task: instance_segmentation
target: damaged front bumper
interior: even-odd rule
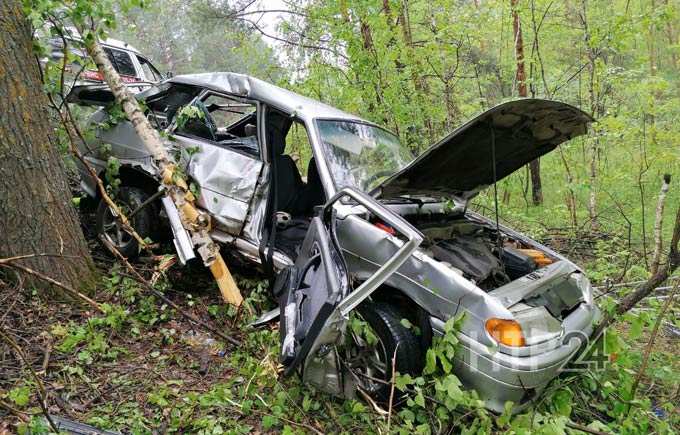
[[[593,325],[599,320],[600,314],[595,304],[583,302],[562,321],[563,333],[554,345],[539,344],[522,348],[520,352],[511,355],[499,351],[498,348],[490,347],[463,333],[459,333],[460,347],[455,357],[455,372],[465,386],[476,390],[485,402],[486,407],[496,412],[502,412],[507,401],[515,403],[515,411],[521,410],[543,391],[549,382],[556,377],[575,356],[593,331]],[[434,333],[442,336],[444,329],[444,321],[431,317],[431,323]]]

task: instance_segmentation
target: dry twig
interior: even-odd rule
[[[20,256],[0,259],[0,267],[4,266],[5,267],[21,270],[25,273],[35,276],[43,280],[64,290],[71,295],[87,303],[101,313],[105,313],[99,304],[87,296],[71,287],[53,279],[50,277],[23,265],[15,263],[16,259],[30,258],[32,255],[23,255],[25,256]],[[35,256],[42,255],[40,254],[36,254]]]
[[[676,282],[671,293],[660,310],[659,314],[657,315],[653,329],[643,355],[643,359],[631,389],[631,398],[634,398],[639,384],[648,364],[649,360],[655,340],[658,334],[659,327],[666,314],[674,302],[674,298],[680,286],[680,281],[676,281]]]
[[[394,392],[395,388],[396,368],[396,356],[398,347],[398,343],[395,349],[392,360],[392,372],[390,389],[390,393],[388,407],[387,433],[390,434],[391,421],[393,406]]]
[[[47,406],[47,392],[42,382],[34,370],[21,349],[15,341],[6,333],[4,328],[0,324],[0,338],[14,350],[31,374],[38,388],[39,402],[40,407],[51,428],[58,434],[59,430],[50,416]]]

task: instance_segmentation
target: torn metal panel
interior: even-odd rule
[[[173,234],[173,241],[179,260],[182,265],[186,265],[187,262],[195,257],[193,246],[194,245],[188,232],[183,225],[179,213],[175,204],[170,197],[166,196],[162,198],[162,203],[169,220]]]
[[[258,182],[251,204],[250,210],[242,231],[242,236],[246,239],[256,243],[260,240],[260,236],[263,232],[266,221],[267,198],[269,193],[269,180],[271,172],[271,168],[269,164],[264,164]]]
[[[567,262],[559,261],[535,271],[530,274],[520,278],[494,290],[488,294],[498,298],[505,307],[510,307],[526,298],[529,298],[552,288],[569,279],[570,275],[578,270],[573,264]]]
[[[197,140],[182,137],[178,137],[177,141],[183,144],[181,161],[187,173],[200,190],[197,205],[210,213],[216,223],[227,232],[236,235],[240,233],[247,215],[250,204],[263,163],[253,157],[216,145]]]

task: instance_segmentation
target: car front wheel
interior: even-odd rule
[[[99,203],[96,214],[96,227],[98,236],[102,235],[110,243],[119,250],[122,255],[128,258],[136,258],[139,253],[139,246],[137,241],[123,229],[113,211],[103,199]],[[128,217],[151,196],[142,189],[135,187],[121,187],[114,201]],[[142,239],[152,236],[154,222],[158,219],[158,213],[155,204],[148,204],[136,213],[130,219],[133,229],[139,234]]]
[[[379,402],[385,403],[389,401],[393,366],[392,361],[394,357],[396,373],[418,375],[422,370],[424,357],[419,339],[413,327],[407,322],[401,322],[404,317],[394,305],[382,302],[370,302],[361,305],[358,309],[358,323],[354,323],[349,330],[352,342],[348,348],[347,363],[356,377],[359,387]],[[400,397],[399,392],[395,392],[395,401]]]

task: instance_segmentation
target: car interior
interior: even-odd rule
[[[256,105],[252,103],[240,101],[222,96],[211,94],[191,104],[198,109],[200,115],[191,117],[176,129],[176,133],[193,137],[202,138],[237,151],[259,158],[260,157],[256,126],[257,122]]]
[[[307,179],[304,181],[293,158],[287,153],[292,137],[289,133],[294,122],[290,116],[278,111],[270,110],[267,115],[267,142],[270,146],[273,172],[273,205],[276,217],[276,230],[274,240],[274,247],[295,258],[309,226],[310,220],[314,213],[314,208],[325,203],[326,198],[314,157],[309,160],[307,167]]]

